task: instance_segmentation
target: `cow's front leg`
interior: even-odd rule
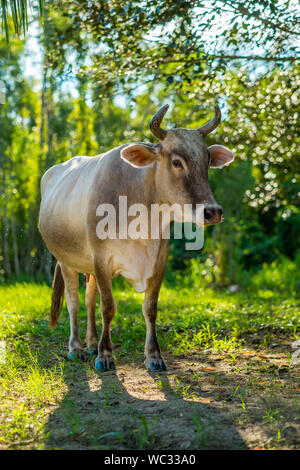
[[[112,292],[111,276],[100,266],[95,266],[95,276],[100,294],[101,304],[102,326],[102,335],[98,347],[98,355],[95,361],[95,366],[99,371],[114,370],[115,368],[115,364],[113,354],[113,348],[110,331],[112,320],[116,312],[116,304],[113,297]]]
[[[61,265],[61,270],[65,285],[65,291],[67,307],[69,313],[70,321],[70,328],[69,349],[68,358],[72,360],[77,357],[84,360],[85,355],[82,343],[79,335],[78,324],[78,313],[79,307],[78,290],[79,284],[78,277],[78,273],[74,270],[62,264]]]
[[[143,312],[146,324],[145,363],[146,366],[149,370],[154,371],[167,370],[166,365],[160,354],[160,350],[156,333],[156,322],[158,298],[161,285],[167,260],[168,246],[168,239],[162,239],[160,243],[160,247],[156,265],[154,270],[155,274],[149,281],[148,287],[145,294],[143,305]]]
[[[97,355],[98,347],[98,340],[96,328],[95,314],[97,297],[98,297],[98,290],[95,277],[92,275],[87,276],[86,289],[85,300],[87,311],[87,326],[86,337],[87,353],[91,355]]]
[[[161,356],[160,350],[157,337],[156,330],[157,305],[158,301],[158,293],[154,292],[150,289],[149,291],[146,291],[145,297],[143,305],[143,313],[145,318],[146,326],[145,360],[145,364],[148,369],[152,371],[159,371],[161,370],[166,371],[167,369],[166,365],[164,361]]]

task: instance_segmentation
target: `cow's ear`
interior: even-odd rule
[[[154,162],[161,159],[157,146],[149,144],[150,145],[142,144],[130,144],[121,150],[121,158],[127,163],[128,163],[134,167],[143,167],[149,165]]]
[[[215,168],[221,167],[225,165],[229,165],[234,159],[234,154],[227,148],[221,145],[213,145],[209,147],[208,148],[210,155],[210,167]]]

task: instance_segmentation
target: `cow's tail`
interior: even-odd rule
[[[58,262],[57,262],[54,273],[54,277],[52,287],[52,296],[50,316],[50,327],[52,328],[56,326],[59,317],[62,309],[64,297],[64,282],[60,266]]]

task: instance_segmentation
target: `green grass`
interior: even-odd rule
[[[156,448],[160,439],[155,430],[155,421],[141,413],[136,414],[129,443],[118,429],[106,428],[106,422],[102,422],[101,431],[95,430],[93,415],[87,414],[82,419],[82,411],[72,398],[64,398],[83,370],[87,377],[96,377],[92,364],[71,363],[66,360],[69,326],[68,315],[65,307],[56,330],[49,330],[48,319],[51,291],[48,286],[31,283],[0,286],[0,340],[4,341],[6,346],[5,362],[0,365],[0,386],[1,420],[0,443],[4,448],[44,448],[50,446],[49,435],[54,424],[50,425],[52,413],[61,406],[57,421],[63,420],[68,430],[68,447],[78,448],[88,440],[87,448],[104,448],[108,446],[130,446],[134,448]],[[217,291],[207,288],[195,288],[179,285],[172,287],[165,284],[162,288],[159,302],[158,335],[163,352],[179,359],[191,357],[200,350],[223,358],[237,376],[240,372],[239,354],[246,349],[267,351],[275,342],[290,356],[286,343],[298,337],[300,329],[299,298],[266,289],[232,294],[227,291]],[[117,363],[142,365],[145,333],[145,326],[141,311],[143,295],[135,293],[131,287],[123,282],[116,281],[114,292],[119,309],[113,322],[112,334]],[[261,417],[263,424],[274,427],[274,434],[270,446],[278,446],[282,440],[279,415],[276,411],[276,400],[281,392],[276,387],[276,378],[279,373],[274,365],[247,360],[245,372],[250,378],[254,371],[262,375],[268,384],[268,398]],[[201,373],[194,371],[188,383],[185,377],[174,376],[171,385],[156,381],[157,389],[172,388],[175,397],[179,395],[185,400],[195,401],[201,394],[203,380]],[[207,449],[214,427],[205,425],[205,420],[196,414],[192,419],[197,443]],[[248,418],[247,391],[230,385],[239,410],[239,423]],[[103,408],[111,409],[118,401],[118,384],[95,396]],[[211,383],[220,388],[231,383],[221,372],[205,378],[206,383]],[[81,286],[80,328],[83,338],[86,324],[86,315],[84,307],[84,291]],[[248,386],[260,390],[260,386],[253,377]],[[98,319],[98,331],[102,327]],[[288,359],[287,369],[291,366]]]

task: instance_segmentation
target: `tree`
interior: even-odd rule
[[[220,284],[240,281],[242,270],[250,270],[283,254],[293,258],[300,243],[299,176],[299,136],[297,122],[299,115],[299,67],[296,62],[294,39],[297,35],[292,1],[239,2],[215,0],[208,2],[156,1],[133,2],[122,4],[112,1],[79,3],[69,0],[53,8],[44,8],[44,31],[40,40],[44,53],[44,63],[41,91],[36,93],[33,84],[23,77],[22,64],[24,41],[10,34],[9,55],[5,37],[0,37],[0,78],[6,85],[6,103],[0,106],[0,263],[0,277],[22,276],[51,279],[49,256],[37,229],[40,178],[47,168],[78,154],[93,155],[133,140],[155,140],[148,127],[149,118],[166,98],[172,106],[164,121],[166,126],[197,128],[210,118],[217,100],[223,111],[223,121],[216,131],[207,138],[207,145],[217,143],[226,145],[235,151],[236,161],[228,168],[210,173],[210,180],[217,201],[224,206],[225,220],[221,227],[210,227],[206,234],[206,247],[200,254],[208,280],[214,280]],[[188,257],[199,257],[199,253],[184,252],[179,242],[171,243],[172,267],[183,269]],[[201,34],[207,34],[211,24],[227,13],[231,19],[231,24],[224,23],[223,31],[214,29],[214,40],[206,44]],[[261,67],[256,71],[251,47],[258,42]],[[62,84],[71,74],[75,89],[71,95]],[[118,106],[120,94],[125,106]],[[14,28],[12,20],[8,26],[9,32]],[[244,59],[236,59],[242,50]]]
[[[118,86],[131,92],[140,83],[154,82],[167,83],[170,89],[180,89],[185,82],[195,84],[201,77],[210,80],[219,72],[223,73],[234,64],[248,63],[253,69],[261,62],[267,71],[277,64],[291,64],[300,58],[296,45],[296,41],[300,34],[295,1],[264,0],[254,1],[213,0],[209,1],[196,0],[189,2],[182,0],[171,1],[153,0],[121,2],[115,0],[92,2],[85,0],[80,3],[68,0],[61,6],[55,6],[52,15],[57,23],[57,34],[52,38],[56,45],[52,49],[50,60],[54,67],[63,72],[72,67],[66,57],[66,49],[82,50],[83,41],[91,61],[90,65],[84,64],[78,72],[98,84],[99,93],[104,96],[108,89]],[[62,28],[62,21],[57,18],[62,15],[65,21]]]
[[[11,11],[15,32],[19,34],[26,31],[28,24],[28,12],[30,5],[35,13],[38,8],[38,17],[47,18],[47,10],[56,23],[57,31],[52,35],[53,47],[50,55],[53,66],[62,71],[70,71],[71,66],[66,57],[66,43],[80,54],[84,48],[92,58],[92,66],[82,65],[79,73],[93,78],[102,93],[116,84],[136,86],[137,80],[142,81],[164,80],[172,87],[180,88],[184,81],[196,81],[206,71],[208,79],[219,70],[224,70],[234,62],[247,62],[255,66],[260,62],[272,66],[277,63],[292,63],[300,59],[297,43],[300,34],[297,4],[296,0],[195,0],[188,2],[184,0],[152,0],[121,2],[114,0],[101,0],[97,2],[67,0],[63,2],[43,1],[35,2],[2,0],[1,15],[4,22],[7,40],[9,35],[8,15]]]
[[[36,6],[38,7],[39,11],[40,18],[43,19],[44,13],[44,0],[33,1],[27,0],[1,0],[1,17],[5,32],[7,44],[9,41],[9,33],[12,28],[10,26],[9,17],[11,16],[13,23],[13,28],[15,33],[19,36],[23,33],[24,34],[28,30],[29,16],[31,11],[34,11]]]

